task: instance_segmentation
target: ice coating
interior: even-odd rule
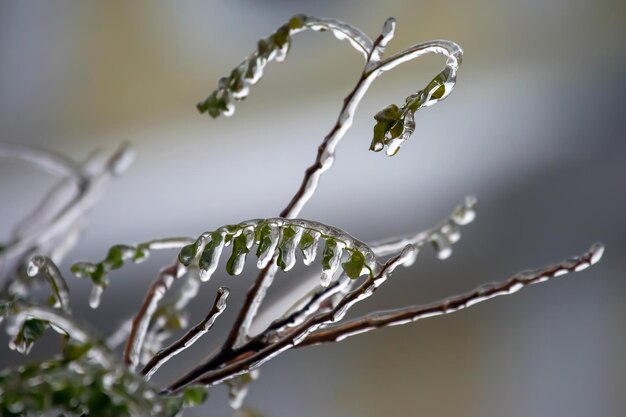
[[[181,249],[194,241],[190,238],[184,237],[175,237],[171,238],[152,240],[132,245],[116,245],[110,248],[108,254],[102,261],[94,263],[90,262],[80,262],[72,265],[71,270],[74,275],[79,278],[91,278],[93,286],[90,298],[90,306],[95,309],[99,306],[101,297],[109,282],[108,277],[108,272],[121,268],[126,262],[141,263],[148,259],[152,251],[168,250],[173,249]]]
[[[299,347],[327,342],[344,340],[349,337],[387,326],[401,325],[423,319],[453,313],[499,296],[513,294],[527,286],[541,283],[566,274],[580,271],[581,264],[586,266],[598,262],[602,255],[604,248],[602,244],[596,243],[590,248],[588,252],[557,264],[534,270],[519,273],[507,280],[483,285],[473,290],[458,296],[444,299],[430,304],[404,307],[400,309],[378,312],[323,329],[310,335]]]
[[[328,287],[330,284],[334,275],[339,268],[342,258],[343,250],[345,246],[343,243],[334,241],[327,240],[326,245],[324,252],[325,258],[326,258],[326,253],[330,252],[330,258],[324,260],[324,268],[320,277],[321,285],[324,287]]]
[[[256,252],[258,257],[257,268],[264,268],[275,258],[279,267],[285,271],[291,270],[297,261],[296,251],[301,248],[305,264],[310,265],[316,256],[319,239],[331,242],[332,254],[330,252],[321,279],[323,285],[328,285],[332,277],[341,265],[343,253],[350,255],[357,253],[362,254],[363,264],[356,275],[372,274],[380,268],[375,255],[369,247],[340,229],[317,222],[301,219],[270,218],[248,220],[238,224],[224,226],[214,232],[205,232],[194,242],[182,248],[178,258],[181,263],[187,267],[198,266],[201,280],[207,280],[217,269],[220,255],[225,246],[232,246],[233,252],[227,264],[227,271],[235,276],[243,271],[245,259],[256,243],[258,248]],[[199,258],[194,254],[201,253]]]
[[[284,266],[283,270],[287,272],[292,269],[296,262],[296,251],[304,230],[302,227],[294,226],[289,229],[294,231],[294,234],[287,239],[284,239],[283,244],[281,251],[282,258],[284,262]]]
[[[318,246],[320,237],[321,237],[321,233],[316,231],[311,231],[310,235],[313,239],[311,243],[302,250],[303,254],[303,263],[308,266],[313,263],[317,255]]]
[[[56,265],[50,258],[43,256],[34,256],[29,262],[27,266],[27,274],[30,278],[42,273],[50,285],[55,299],[55,306],[60,308],[68,314],[70,311],[69,289],[67,283]]]
[[[217,268],[219,260],[225,245],[225,240],[224,238],[227,232],[222,229],[212,234],[209,242],[205,247],[200,258],[200,279],[204,282],[208,281]]]
[[[95,284],[92,288],[89,299],[89,306],[93,309],[94,309],[98,308],[101,302],[102,295],[104,290],[104,286]]]
[[[272,61],[281,62],[285,60],[291,44],[291,37],[295,34],[305,30],[322,31],[327,30],[334,34],[337,39],[348,40],[353,47],[362,53],[367,60],[372,48],[372,42],[366,35],[356,28],[334,19],[323,19],[300,15],[296,15],[267,38],[258,41],[257,49],[235,68],[228,77],[222,77],[218,82],[218,88],[203,102],[198,103],[198,110],[215,118],[221,115],[232,116],[235,111],[235,101],[243,100],[248,96],[251,87],[262,78],[265,66]],[[386,24],[388,40],[392,35],[393,29],[391,24]]]
[[[272,259],[276,250],[281,234],[278,225],[270,223],[268,226],[270,230],[269,234],[270,244],[267,248],[262,251],[258,259],[257,266],[260,270],[261,269],[265,268]]]
[[[412,244],[416,250],[414,256],[416,256],[420,248],[427,243],[431,243],[435,249],[439,259],[445,259],[451,255],[452,251],[452,244],[458,242],[461,237],[460,226],[465,226],[472,222],[476,216],[476,208],[477,200],[472,195],[465,198],[464,202],[455,208],[448,218],[445,219],[435,226],[427,230],[419,232],[415,234],[402,237],[389,239],[372,243],[370,247],[375,255],[379,257],[398,253],[408,244]],[[413,262],[409,261],[404,264],[409,267]]]
[[[169,346],[159,351],[144,367],[141,372],[147,380],[164,364],[177,355],[192,345],[212,328],[216,320],[226,308],[226,301],[229,295],[229,288],[219,287],[215,300],[212,307],[206,317],[199,323],[191,329],[182,337],[174,342]]]

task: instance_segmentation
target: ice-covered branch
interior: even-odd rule
[[[369,246],[378,257],[387,256],[399,253],[407,244],[412,244],[418,249],[427,243],[431,243],[435,249],[439,258],[444,259],[448,258],[452,253],[452,249],[451,245],[457,242],[461,238],[460,227],[470,224],[475,218],[476,214],[476,198],[472,196],[468,196],[462,204],[455,208],[451,215],[435,226],[429,229],[410,235],[402,237],[394,237],[370,243]],[[413,262],[410,262],[405,265],[410,266]]]
[[[50,173],[64,177],[69,177],[81,188],[86,188],[89,180],[85,174],[83,167],[77,164],[69,158],[51,151],[29,146],[20,145],[16,144],[0,143],[0,158],[16,159],[30,163]]]
[[[212,359],[200,365],[170,385],[167,390],[174,392],[189,384],[214,385],[244,374],[256,369],[264,363],[301,342],[306,336],[320,327],[340,320],[353,305],[371,296],[378,287],[386,281],[395,268],[407,261],[413,256],[414,248],[409,244],[402,253],[386,262],[375,275],[369,277],[357,288],[344,297],[329,311],[321,312],[307,319],[299,325],[294,327],[285,335],[267,344],[263,343],[260,336],[250,342],[238,351],[234,352],[234,360],[216,370],[211,369],[214,364]]]
[[[72,265],[71,270],[77,278],[91,278],[93,285],[92,293],[90,299],[90,306],[93,308],[98,308],[102,292],[108,285],[108,272],[121,268],[125,262],[130,260],[134,263],[141,263],[149,258],[151,251],[174,249],[180,249],[194,240],[187,237],[176,237],[162,239],[152,240],[134,245],[116,245],[110,248],[105,259],[97,263],[85,262],[76,263]]]
[[[49,213],[49,209],[38,209],[29,216],[27,223],[23,223],[19,233],[15,233],[13,239],[7,243],[0,255],[0,267],[5,266],[10,260],[21,259],[31,252],[48,253],[58,246],[63,247],[62,251],[57,253],[66,253],[68,244],[67,237],[74,238],[74,234],[68,233],[80,221],[97,200],[104,188],[112,178],[122,173],[128,166],[132,160],[133,154],[127,144],[124,144],[106,159],[93,161],[84,167],[80,167],[80,186],[78,190],[66,203],[54,208],[55,212]],[[60,171],[70,174],[73,178],[77,176],[75,172],[79,167],[72,163],[72,169],[68,168]],[[53,196],[48,195],[43,201],[46,201]],[[63,187],[59,187],[58,192],[63,191]],[[38,227],[30,227],[31,223]]]
[[[173,357],[186,349],[192,345],[202,336],[209,331],[219,316],[226,309],[226,300],[229,294],[229,290],[224,287],[220,287],[217,292],[217,295],[211,309],[205,318],[199,323],[191,329],[182,337],[157,353],[144,367],[141,372],[149,380],[153,374],[165,363]]]
[[[557,264],[535,270],[520,273],[505,281],[483,285],[467,293],[425,305],[412,306],[394,310],[377,312],[354,320],[319,330],[309,335],[298,347],[301,347],[329,342],[338,342],[352,336],[384,327],[405,324],[423,319],[441,315],[449,314],[502,295],[510,295],[529,285],[545,282],[552,278],[583,270],[596,263],[601,259],[604,249],[601,244],[594,244],[588,252]]]
[[[135,368],[139,362],[142,347],[150,323],[160,301],[176,279],[184,273],[184,269],[176,261],[175,263],[162,269],[159,273],[156,280],[152,283],[140,308],[133,320],[130,333],[124,351],[124,361],[131,370]]]
[[[211,117],[215,118],[221,115],[230,116],[234,114],[235,108],[234,102],[242,100],[248,96],[251,86],[255,85],[262,77],[266,65],[273,60],[281,62],[285,59],[291,44],[291,37],[295,34],[306,30],[323,31],[330,31],[339,39],[347,39],[356,50],[361,52],[367,58],[372,49],[372,42],[362,31],[339,20],[318,18],[302,15],[296,15],[267,38],[258,41],[257,49],[232,71],[229,77],[224,77],[219,80],[218,87],[207,99],[197,105],[198,110],[202,113],[208,113]]]

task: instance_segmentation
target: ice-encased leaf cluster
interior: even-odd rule
[[[436,76],[425,88],[407,97],[404,105],[400,107],[394,104],[389,105],[377,113],[374,117],[376,121],[373,131],[373,138],[370,145],[370,150],[377,152],[381,151],[387,146],[386,155],[393,156],[398,152],[402,144],[414,133],[416,126],[414,113],[419,109],[430,106],[441,100],[447,96],[453,87],[455,82],[455,72],[450,67],[446,67],[443,71]]]
[[[320,241],[324,241],[321,282],[323,286],[328,286],[340,266],[349,277],[354,279],[364,274],[373,275],[380,267],[374,254],[368,246],[339,229],[316,222],[300,219],[271,218],[250,220],[234,225],[225,226],[211,232],[204,233],[193,243],[184,247],[179,253],[179,260],[185,267],[196,266],[200,269],[200,278],[206,282],[215,271],[224,248],[232,245],[231,254],[226,263],[226,271],[231,275],[238,275],[242,272],[247,255],[256,247],[257,267],[261,269],[273,262],[284,271],[289,271],[296,264],[296,253],[300,252],[304,264],[310,265],[316,258]]]
[[[61,357],[41,362],[37,362],[0,372],[0,415],[9,417],[29,415],[59,415],[117,417],[145,416],[172,417],[178,415],[183,408],[198,405],[205,401],[208,395],[206,387],[192,387],[174,396],[162,396],[139,376],[120,366],[111,368],[87,359],[86,354],[92,346],[88,344],[67,344]]]
[[[233,70],[229,76],[221,78],[218,83],[218,89],[211,93],[208,98],[196,105],[200,113],[208,113],[211,117],[216,118],[221,115],[229,116],[233,114],[235,109],[234,101],[244,99],[248,94],[251,86],[257,83],[263,75],[264,67],[273,60],[281,63],[285,58],[291,45],[291,35],[303,28],[307,17],[303,15],[296,15],[267,38],[258,41],[257,50]]]

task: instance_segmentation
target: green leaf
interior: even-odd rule
[[[116,245],[110,248],[105,260],[109,265],[111,269],[118,269],[122,267],[124,263],[124,256],[127,251],[132,248],[128,246],[122,245]]]
[[[286,44],[289,40],[290,30],[289,24],[286,24],[282,26],[273,34],[270,37],[273,43],[279,48]]]
[[[199,386],[193,386],[188,388],[184,392],[183,397],[186,407],[190,407],[199,405],[205,402],[208,397],[208,391],[205,387]]]
[[[98,263],[95,268],[90,274],[90,276],[92,280],[95,285],[106,286],[106,271],[104,266],[103,263]]]
[[[313,235],[308,232],[304,232],[301,239],[299,243],[299,247],[302,252],[302,255],[305,260],[309,260],[306,257],[306,251],[315,243],[315,239]]]
[[[211,240],[205,247],[200,257],[199,264],[199,268],[203,270],[208,269],[216,247],[223,242],[224,238],[220,232],[213,232],[211,235]]]
[[[272,243],[271,238],[271,227],[266,224],[265,225],[257,229],[256,234],[257,234],[256,239],[258,243],[256,252],[256,256],[259,257],[270,247]]]
[[[84,344],[79,344],[70,342],[65,345],[63,349],[63,354],[64,358],[71,362],[78,360],[84,357],[88,353],[92,346],[88,343]]]
[[[343,263],[342,266],[349,278],[354,279],[358,278],[360,276],[363,269],[365,265],[365,256],[361,252],[354,250],[349,260]]]
[[[395,122],[402,116],[402,112],[398,106],[394,104],[391,104],[384,108],[380,111],[374,116],[375,120],[380,121],[391,121]]]
[[[47,328],[48,322],[37,319],[27,319],[22,325],[19,331],[16,335],[13,341],[19,352],[24,354],[28,354],[32,348],[33,344],[41,337]]]
[[[296,15],[292,17],[289,21],[288,25],[289,29],[294,30],[302,28],[304,25],[306,20],[306,16],[299,14],[301,15]]]
[[[325,245],[324,252],[323,250],[322,265],[324,270],[328,270],[331,269],[330,262],[335,253],[336,245],[336,240],[332,238],[326,239]]]
[[[258,41],[257,48],[257,52],[259,56],[266,58],[268,57],[270,53],[273,48],[273,46],[269,41],[265,39],[262,39]]]
[[[279,253],[277,260],[277,264],[282,270],[286,270],[286,264],[284,259],[284,255],[286,252],[287,246],[291,240],[295,237],[296,231],[290,226],[283,229],[283,232],[280,244],[278,245]]]
[[[198,246],[196,241],[193,244],[187,245],[182,248],[179,254],[178,258],[180,263],[185,266],[189,266],[194,259],[196,255],[197,250]]]
[[[389,130],[389,134],[391,139],[399,137],[404,131],[404,120],[405,119],[401,118],[393,124]]]
[[[380,121],[375,124],[374,129],[373,138],[371,142],[369,150],[376,152],[378,152],[383,149],[386,142],[385,136],[390,127],[392,122],[386,121]]]
[[[229,275],[235,275],[234,267],[235,261],[239,256],[245,254],[249,253],[249,249],[246,244],[247,239],[246,235],[243,233],[234,238],[233,243],[233,248],[232,253],[226,264],[226,269]]]

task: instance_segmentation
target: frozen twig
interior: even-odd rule
[[[351,126],[357,106],[375,77],[361,76],[353,90],[344,100],[342,108],[335,124],[318,149],[316,160],[305,172],[304,178],[294,197],[280,214],[280,217],[289,218],[294,218],[298,216],[304,206],[315,192],[322,174],[333,166],[336,147]],[[260,273],[255,282],[248,292],[243,306],[226,341],[225,349],[235,348],[244,343],[249,334],[249,330],[256,314],[277,271],[276,265],[271,264]],[[384,25],[383,34],[370,46],[366,56],[366,67],[371,62],[378,62],[386,44],[392,38],[396,20],[390,19]]]
[[[298,347],[313,345],[330,342],[338,342],[352,336],[380,328],[390,326],[400,325],[435,316],[449,314],[502,295],[510,295],[529,285],[545,282],[552,278],[573,272],[581,271],[596,263],[601,259],[604,249],[601,244],[594,244],[588,252],[557,264],[535,270],[520,273],[505,281],[487,284],[481,286],[467,293],[425,305],[412,306],[394,310],[377,312],[340,324],[319,330],[309,335]]]
[[[211,309],[205,318],[199,323],[191,329],[183,336],[164,349],[158,352],[142,369],[141,373],[148,379],[165,363],[174,356],[185,350],[198,340],[202,336],[211,329],[217,319],[226,308],[226,300],[229,294],[229,290],[224,287],[220,287],[217,292],[217,295]]]
[[[230,361],[224,366],[216,370],[212,370],[214,359],[205,362],[180,378],[168,387],[168,391],[173,392],[178,390],[189,384],[213,385],[247,373],[283,352],[293,347],[302,341],[309,334],[323,325],[330,324],[340,320],[353,305],[371,296],[380,285],[385,282],[394,269],[411,258],[415,249],[409,244],[402,253],[386,262],[376,275],[368,277],[360,286],[341,299],[330,311],[322,312],[310,317],[299,325],[292,328],[287,334],[268,344],[263,344],[259,337],[251,341],[239,351],[234,352],[234,360]]]
[[[164,268],[159,273],[156,280],[152,283],[140,308],[133,320],[131,329],[124,351],[124,362],[132,371],[139,362],[142,346],[152,317],[160,301],[176,279],[183,271],[177,261],[174,264]]]
[[[70,201],[58,210],[50,219],[39,227],[15,237],[8,244],[0,256],[0,268],[10,260],[22,257],[34,250],[41,251],[46,246],[50,246],[55,239],[64,239],[65,235],[84,215],[93,205],[99,197],[103,189],[112,178],[122,173],[132,160],[133,154],[128,145],[124,144],[116,151],[92,174],[80,174],[82,186],[79,193],[74,196]],[[71,169],[72,175],[78,175],[73,173],[75,169]]]

